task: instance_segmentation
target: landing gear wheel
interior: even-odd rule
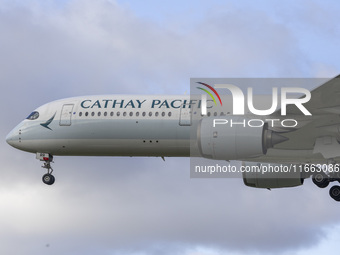
[[[332,187],[331,188],[329,192],[330,196],[335,200],[338,201],[340,201],[340,186],[336,185]]]
[[[52,174],[53,170],[51,166],[51,163],[53,163],[53,157],[51,154],[47,153],[37,153],[37,159],[44,162],[44,165],[41,167],[47,170],[47,172],[42,178],[43,183],[50,185],[54,184],[55,180],[55,178]]]
[[[312,179],[314,184],[318,186],[320,188],[326,188],[329,184],[329,179],[327,175],[323,172],[318,173],[314,174]]]
[[[54,184],[55,180],[55,177],[51,174],[45,174],[44,176],[43,174],[42,180],[45,184],[50,185]]]

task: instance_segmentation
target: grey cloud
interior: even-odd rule
[[[258,251],[262,253],[284,251],[303,246],[311,246],[322,236],[326,235],[321,226],[331,224],[336,218],[335,208],[327,195],[322,193],[309,182],[306,186],[293,189],[269,191],[246,188],[239,179],[217,179],[209,180],[189,179],[188,159],[167,159],[166,164],[160,159],[140,159],[104,158],[86,159],[75,167],[74,161],[82,158],[57,158],[55,174],[57,178],[56,186],[48,187],[29,177],[27,181],[23,180],[21,186],[16,185],[12,188],[7,183],[6,194],[3,198],[3,219],[1,225],[6,225],[7,219],[12,219],[21,232],[28,233],[37,237],[32,243],[42,242],[44,235],[57,252],[66,254],[69,249],[81,250],[82,245],[95,250],[101,248],[126,251],[146,251],[149,255],[157,245],[170,252],[198,245],[245,252]],[[16,239],[25,238],[15,235],[16,231],[8,231],[14,235],[5,235],[10,244]],[[316,200],[319,209],[314,209]]]
[[[83,254],[101,253],[105,254],[180,254],[195,247],[210,247],[224,254],[228,252],[253,253],[283,253],[306,247],[311,247],[328,235],[324,227],[337,223],[337,204],[330,200],[326,191],[317,189],[308,179],[305,186],[291,189],[269,191],[252,189],[244,186],[241,179],[189,179],[188,159],[168,159],[164,162],[158,158],[106,158],[56,157],[54,167],[57,180],[55,186],[47,187],[40,182],[43,171],[33,155],[11,149],[3,139],[0,144],[1,159],[0,184],[0,227],[0,253],[5,254]],[[1,57],[0,61],[1,107],[4,111],[0,131],[3,138],[11,128],[38,106],[52,100],[75,95],[113,93],[182,93],[189,88],[189,78],[196,76],[289,76],[304,73],[306,66],[314,66],[309,62],[301,64],[301,58],[305,58],[293,33],[283,24],[271,19],[266,13],[245,9],[240,16],[232,5],[224,12],[212,13],[193,25],[185,33],[138,18],[133,13],[114,2],[104,1],[72,1],[61,8],[44,7],[39,1],[35,7],[19,4],[0,9]]]
[[[291,60],[302,54],[296,47],[296,39],[284,25],[275,22],[261,12],[249,12],[240,16],[233,7],[226,8],[226,12],[210,15],[186,33],[177,32],[134,17],[133,14],[117,5],[104,1],[95,2],[89,1],[73,1],[64,8],[55,10],[44,9],[15,8],[10,11],[3,11],[2,20],[2,32],[6,34],[3,51],[8,62],[7,68],[3,70],[4,79],[7,85],[17,81],[18,86],[23,85],[22,80],[33,85],[33,90],[48,87],[55,97],[91,93],[142,93],[146,90],[150,93],[173,93],[173,86],[183,92],[182,87],[187,86],[190,77],[240,75],[247,73],[252,76],[266,72],[272,75],[293,75],[298,72],[300,63],[296,62],[292,64]],[[67,93],[59,88],[70,88]]]

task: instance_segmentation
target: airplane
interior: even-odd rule
[[[281,175],[270,174],[264,178],[257,173],[243,171],[242,175],[245,185],[257,188],[282,188],[302,185],[305,179],[310,177],[319,188],[326,188],[330,182],[340,181],[339,171],[306,171],[306,166],[319,169],[324,166],[335,169],[340,161],[340,75],[311,91],[311,100],[303,104],[313,114],[309,119],[291,105],[287,105],[287,111],[299,121],[299,125],[293,128],[282,126],[268,127],[268,123],[253,129],[234,128],[229,130],[219,125],[215,127],[211,125],[217,118],[226,122],[233,117],[227,109],[223,112],[215,112],[211,106],[207,115],[200,114],[199,110],[201,99],[193,100],[190,96],[162,95],[98,95],[67,98],[48,103],[37,108],[15,127],[6,137],[7,143],[17,149],[36,154],[36,159],[42,161],[47,173],[43,175],[42,180],[46,185],[52,185],[55,181],[51,164],[54,156],[127,156],[164,157],[199,157],[226,161],[231,160],[242,161],[242,166],[259,168],[273,163],[286,165],[293,164],[301,170],[286,178]],[[334,185],[328,193],[336,201],[340,201],[340,186]],[[277,111],[269,116],[282,120]],[[191,136],[193,132],[196,136],[194,141]]]

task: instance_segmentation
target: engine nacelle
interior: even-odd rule
[[[304,179],[301,174],[298,167],[294,169],[294,164],[280,164],[266,163],[246,162],[242,162],[243,177],[244,185],[257,188],[276,188],[293,187],[303,185]]]
[[[199,150],[202,157],[220,160],[237,160],[256,157],[266,154],[268,148],[272,147],[276,144],[287,140],[288,139],[268,129],[268,124],[265,122],[263,126],[246,125],[250,121],[240,116],[223,116],[219,117],[210,117],[201,119],[197,131],[197,137]]]

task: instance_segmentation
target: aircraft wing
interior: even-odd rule
[[[282,131],[282,135],[290,139],[274,147],[277,149],[298,150],[313,150],[314,153],[321,153],[324,158],[331,158],[340,157],[340,145],[338,141],[340,141],[340,75],[339,75],[311,91],[311,98],[309,102],[303,104],[313,116],[304,116],[300,110],[294,105],[287,105],[287,116],[280,116],[281,119],[296,119],[299,124],[296,129]],[[280,111],[273,114],[278,117]]]
[[[313,114],[311,115],[329,113],[340,114],[340,75],[339,75],[332,79],[331,79],[320,86],[316,88],[311,91],[311,100],[303,105]],[[296,106],[292,105],[287,105],[287,114],[295,115],[296,114],[302,114],[300,110]]]

